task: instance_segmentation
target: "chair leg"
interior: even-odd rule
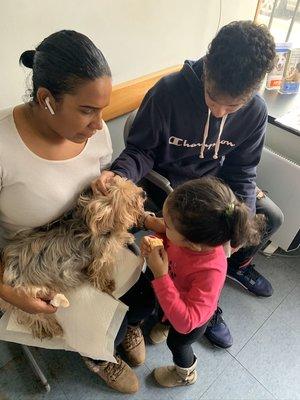
[[[37,362],[28,346],[24,345],[21,345],[25,355],[30,363],[31,366],[33,370],[36,374],[39,379],[44,386],[47,392],[50,392],[51,389],[49,384],[44,374],[40,368]]]

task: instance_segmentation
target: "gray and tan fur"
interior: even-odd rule
[[[87,279],[98,289],[110,293],[114,291],[113,269],[116,253],[125,245],[133,242],[133,235],[127,231],[136,224],[143,213],[144,195],[143,190],[135,185],[131,181],[115,176],[106,196],[100,194],[93,194],[91,189],[80,195],[76,206],[67,216],[63,216],[55,222],[44,227],[23,231],[15,235],[3,250],[2,259],[4,267],[3,282],[25,292],[29,295],[35,297],[39,294],[47,295],[51,293],[63,293],[82,284]],[[14,309],[17,313],[19,323],[23,324],[30,328],[35,337],[49,338],[63,334],[62,329],[55,318],[55,314],[27,314],[0,299],[0,308],[4,310]]]

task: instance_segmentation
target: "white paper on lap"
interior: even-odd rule
[[[122,296],[136,283],[140,276],[144,263],[144,258],[140,256],[136,256],[132,251],[125,247],[118,252],[116,259],[116,264],[114,272],[114,280],[115,278],[116,290],[112,293],[116,298],[120,298]]]
[[[128,308],[126,305],[109,295],[99,291],[88,284],[85,284],[69,293],[64,293],[70,303],[69,308],[59,308],[55,314],[58,321],[63,329],[65,335],[61,338],[54,338],[50,340],[43,339],[43,340],[33,338],[30,331],[17,322],[13,314],[5,313],[0,320],[0,340],[10,341],[27,345],[52,349],[61,349],[78,352],[82,355],[96,359],[100,359],[115,362],[114,353],[114,341]],[[143,259],[135,255],[125,247],[118,256],[115,272],[116,289],[114,293],[115,297],[119,298],[130,289],[139,278],[143,264]]]

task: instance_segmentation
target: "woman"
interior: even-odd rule
[[[0,247],[4,245],[6,236],[21,229],[38,227],[54,220],[73,206],[80,192],[106,168],[111,161],[112,147],[108,129],[102,118],[102,111],[109,103],[112,86],[111,71],[102,53],[91,41],[88,37],[74,31],[62,30],[47,37],[37,46],[36,50],[25,51],[20,58],[20,64],[32,69],[32,90],[30,100],[24,104],[0,111],[0,170],[1,174],[0,197]],[[120,357],[117,364],[87,360],[88,367],[104,379],[108,385],[122,392],[135,392],[138,388],[138,382],[135,373]],[[116,345],[123,343],[123,348],[133,363],[143,362],[145,355],[143,338],[139,326],[132,326],[128,329],[127,323],[136,324],[144,315],[135,315],[129,312],[121,327],[116,339]],[[0,276],[0,296],[6,301],[28,313],[54,313],[57,309],[48,303],[49,299],[28,297],[3,283]],[[134,296],[135,286],[121,299],[127,304]]]

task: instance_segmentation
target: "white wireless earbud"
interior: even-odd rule
[[[51,115],[55,115],[55,113],[50,103],[50,100],[48,96],[45,100],[46,105],[45,109],[49,108],[48,109]]]

